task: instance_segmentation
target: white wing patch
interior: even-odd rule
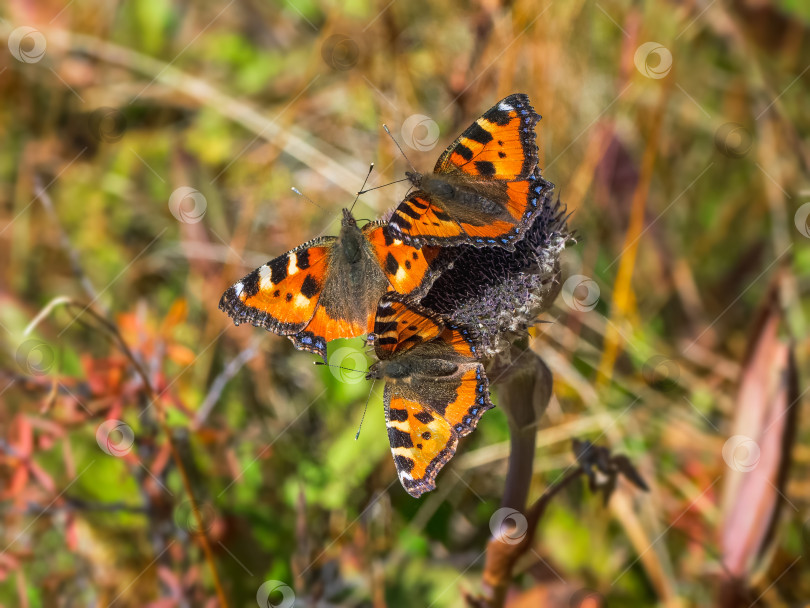
[[[297,253],[289,253],[289,259],[287,273],[289,277],[295,274],[299,271],[297,264]]]
[[[259,268],[259,274],[260,278],[259,285],[261,290],[269,290],[273,285],[271,278],[271,268],[266,264]]]

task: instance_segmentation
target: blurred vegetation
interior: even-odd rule
[[[571,438],[588,437],[632,458],[652,488],[646,495],[622,484],[607,508],[581,484],[557,495],[544,516],[532,550],[520,564],[508,606],[567,606],[575,591],[593,588],[612,606],[801,606],[810,598],[808,429],[800,414],[808,367],[810,163],[810,7],[799,0],[704,2],[318,2],[307,0],[186,3],[154,0],[117,3],[8,0],[0,10],[0,135],[0,606],[214,606],[213,562],[231,606],[251,606],[266,580],[291,586],[301,606],[460,606],[480,589],[484,547],[501,497],[508,453],[507,419],[496,407],[438,478],[438,490],[415,501],[398,485],[384,428],[380,386],[376,386],[358,441],[353,440],[369,388],[361,374],[318,367],[283,338],[232,323],[216,308],[223,289],[255,266],[321,233],[337,233],[341,206],[349,204],[373,160],[372,187],[400,178],[407,165],[381,127],[384,122],[401,141],[407,117],[422,113],[440,128],[435,148],[405,151],[418,169],[431,167],[442,148],[493,102],[512,92],[527,92],[543,118],[538,129],[543,171],[569,207],[581,244],[565,252],[565,276],[582,275],[535,330],[532,345],[555,373],[555,396],[539,431],[531,496],[536,498],[572,464]],[[399,183],[361,196],[355,216],[373,218],[399,202],[407,187]],[[331,362],[363,370],[367,360],[360,339],[329,344]],[[169,431],[200,509],[197,521],[166,437]],[[747,436],[756,450],[736,466],[731,436]],[[194,188],[201,197],[169,204],[180,187]],[[104,443],[105,419],[128,425]],[[289,192],[295,185],[313,204]],[[799,394],[790,370],[796,360]]]

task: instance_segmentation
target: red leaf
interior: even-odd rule
[[[778,282],[769,292],[766,304],[759,316],[743,369],[732,428],[723,447],[724,467],[721,537],[723,563],[729,575],[723,595],[730,597],[752,572],[764,565],[758,563],[769,546],[784,498],[784,492],[796,424],[798,386],[792,346],[780,339],[779,330],[782,323],[782,311],[778,298]]]

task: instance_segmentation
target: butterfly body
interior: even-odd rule
[[[389,440],[399,478],[404,488],[415,498],[435,488],[435,477],[456,451],[458,440],[472,432],[485,411],[493,407],[488,395],[488,382],[482,364],[476,360],[468,330],[447,324],[439,317],[393,293],[389,293],[382,298],[378,307],[374,326],[373,341],[379,361],[370,367],[367,379],[385,379],[384,401]]]
[[[440,156],[432,173],[407,172],[406,176],[417,189],[397,207],[390,220],[390,228],[406,242],[416,246],[469,244],[478,247],[500,246],[511,249],[530,225],[538,208],[539,199],[533,174],[537,166],[538,154],[534,129],[540,117],[533,109],[526,95],[515,93],[494,106],[468,128]]]
[[[409,172],[405,174],[413,184],[427,194],[437,207],[445,212],[441,215],[437,213],[438,219],[447,221],[448,217],[454,221],[476,226],[485,226],[493,221],[511,222],[512,217],[501,202],[508,196],[506,183],[490,180],[474,180],[464,175],[446,174],[421,174]]]
[[[326,359],[326,343],[332,339],[355,337],[369,332],[373,328],[374,311],[381,296],[389,290],[405,294],[422,294],[429,288],[437,272],[430,266],[438,254],[435,248],[416,249],[391,235],[383,222],[370,222],[361,227],[348,209],[344,209],[339,235],[314,239],[268,262],[244,277],[225,292],[220,300],[220,308],[228,313],[236,324],[246,322],[290,338],[297,348],[315,353]]]
[[[331,250],[328,265],[329,273],[324,282],[319,301],[319,305],[330,319],[340,319],[344,324],[356,328],[362,328],[361,334],[370,329],[368,311],[373,310],[380,296],[387,290],[389,283],[373,252],[371,244],[349,211],[344,209],[341,230]]]

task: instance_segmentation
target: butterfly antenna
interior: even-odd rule
[[[403,156],[410,166],[414,173],[418,173],[416,169],[406,155],[400,145],[391,133],[387,126],[388,125],[383,124],[383,128],[385,131],[391,138]]]
[[[376,378],[372,383],[367,400],[364,407],[363,413],[361,419],[355,438],[355,440],[358,440],[359,436],[367,409],[373,390]]]
[[[363,372],[363,370],[348,368],[338,365],[334,365],[322,362],[323,361],[315,361],[313,365],[325,366],[351,372]]]
[[[305,195],[299,190],[295,187],[292,187],[291,190],[295,193],[303,198],[320,209],[324,210],[324,208],[319,205],[307,196]]]
[[[352,211],[361,194],[363,193],[363,189],[365,186],[374,167],[373,161],[370,165],[369,170],[367,174],[361,187],[360,191],[357,192],[355,200],[354,200],[350,209],[350,213]]]
[[[386,187],[393,184],[398,183],[405,181],[409,181],[408,178],[402,178],[404,179],[397,180],[375,187],[363,190],[362,190],[356,194],[358,194],[358,196],[370,191]]]

